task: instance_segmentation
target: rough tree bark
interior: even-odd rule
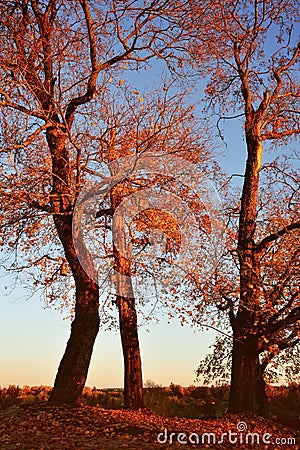
[[[137,409],[144,407],[143,392],[143,384],[141,359],[138,334],[137,317],[134,297],[129,297],[117,296],[116,304],[118,308],[119,316],[119,321],[124,363],[124,405],[126,408]]]
[[[268,416],[267,402],[267,398],[265,390],[265,383],[259,359],[258,340],[257,336],[248,336],[241,341],[239,341],[241,333],[235,332],[234,337],[232,355],[232,370],[228,408],[228,412],[236,414],[240,413],[247,414],[256,414],[264,416]],[[243,326],[240,331],[246,331]],[[236,321],[239,322],[239,317]]]
[[[98,286],[87,277],[77,277],[77,290],[76,297],[75,318],[72,323],[70,336],[55,379],[54,387],[49,398],[49,402],[55,404],[61,404],[65,403],[73,405],[81,405],[81,396],[85,383],[95,340],[98,333],[99,327],[98,298]]]
[[[66,148],[66,134],[59,131],[60,124],[58,122],[55,127],[47,129],[46,136],[52,159],[52,167],[53,175],[51,200],[51,207],[54,223],[60,240],[63,246],[66,258],[72,271],[75,282],[76,290],[75,316],[71,328],[71,333],[63,357],[59,366],[54,385],[49,402],[56,404],[66,403],[78,406],[81,402],[81,395],[86,379],[94,343],[99,329],[99,289],[97,284],[89,278],[81,266],[75,251],[72,232],[72,214],[75,201],[71,186],[71,173],[68,152]]]
[[[240,212],[238,236],[238,254],[240,266],[240,301],[237,314],[231,317],[231,323],[233,331],[233,349],[231,382],[228,411],[232,413],[255,413],[266,416],[266,397],[261,391],[264,381],[259,359],[259,337],[258,333],[260,302],[260,267],[255,248],[254,236],[256,227],[257,206],[259,187],[259,176],[261,167],[262,153],[261,125],[262,111],[265,106],[263,102],[258,110],[254,111],[251,102],[251,94],[245,74],[241,69],[242,86],[245,102],[246,123],[245,128],[248,157],[246,165]]]

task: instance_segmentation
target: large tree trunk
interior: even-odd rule
[[[98,296],[98,286],[92,283],[81,288],[77,293],[75,313],[75,317],[71,327],[71,334],[57,373],[53,389],[50,397],[49,402],[56,404],[66,403],[72,405],[79,405],[81,402],[81,396],[86,380],[91,357],[94,343],[99,329]]]
[[[257,347],[257,336],[250,336],[243,340],[238,338],[233,341],[232,369],[228,411],[230,413],[256,414],[267,417],[267,399],[265,391],[265,384],[262,371],[259,360],[259,353]]]
[[[71,328],[71,334],[57,373],[53,389],[49,401],[56,404],[66,403],[77,406],[81,401],[81,394],[86,381],[89,366],[94,343],[99,329],[99,287],[85,272],[81,266],[75,250],[72,223],[74,204],[76,198],[72,181],[72,172],[69,165],[69,155],[65,144],[66,136],[56,128],[47,129],[46,135],[52,158],[53,182],[53,188],[51,198],[51,204],[54,222],[59,238],[63,246],[66,258],[70,266],[75,282],[76,287],[75,316]],[[82,251],[92,270],[93,262],[84,244],[80,227],[78,227],[76,239],[80,239]]]
[[[59,236],[64,247],[66,257],[69,263],[75,280],[76,290],[75,315],[71,328],[71,334],[57,373],[53,389],[49,401],[56,404],[67,403],[73,405],[77,405],[81,403],[81,394],[86,381],[90,361],[95,340],[99,330],[99,286],[91,279],[90,279],[81,266],[76,254],[72,234],[72,221],[71,216],[63,216],[61,217],[55,217],[54,220]],[[83,246],[81,250],[86,252],[86,258],[90,258],[88,253]]]
[[[260,256],[256,249],[255,242],[255,234],[257,215],[257,207],[260,169],[263,149],[260,134],[261,116],[259,111],[255,113],[251,105],[246,101],[246,137],[248,157],[247,159],[240,211],[238,237],[238,253],[240,268],[240,298],[238,310],[235,316],[232,310],[230,318],[233,331],[233,339],[232,372],[228,411],[232,413],[241,413],[267,415],[267,408],[264,379],[259,360],[259,324],[261,312],[260,271]],[[247,84],[244,84],[244,97],[248,100]]]

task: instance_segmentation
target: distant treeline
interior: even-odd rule
[[[144,387],[145,403],[146,407],[151,410],[162,415],[170,417],[203,418],[213,418],[222,416],[226,411],[229,389],[229,385],[214,386],[210,387],[206,386],[195,386],[183,387],[180,385],[171,383],[169,387],[163,387],[148,381]],[[283,418],[296,417],[300,416],[300,384],[293,383],[287,386],[268,386],[267,391],[271,414],[271,417]],[[0,388],[0,409],[8,408],[13,405],[26,404],[31,404],[37,402],[44,402],[48,400],[52,387],[46,386],[24,386],[22,387],[11,385],[7,388]],[[101,389],[85,387],[83,393],[83,404],[91,406],[98,406],[111,409],[119,409],[123,407],[123,390],[118,388],[106,389]]]

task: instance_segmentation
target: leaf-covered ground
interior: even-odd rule
[[[0,412],[0,448],[11,450],[27,450],[31,449],[46,450],[77,449],[84,450],[90,449],[97,450],[108,449],[112,450],[125,449],[135,450],[142,449],[176,449],[180,448],[211,449],[255,448],[264,449],[300,449],[300,435],[295,431],[259,418],[251,419],[234,416],[212,420],[166,418],[147,411],[106,410],[99,407],[84,406],[79,408],[56,407],[45,403],[40,404],[13,406]],[[247,433],[258,433],[260,441],[258,445],[253,445],[245,443]],[[160,435],[161,442],[165,441],[166,429],[168,443],[157,443],[158,433],[164,433]],[[216,444],[213,443],[213,435],[209,436],[203,433],[214,433]],[[179,436],[179,440],[188,444],[178,443],[178,436],[179,432],[186,434]],[[296,443],[288,442],[289,438],[294,438]],[[222,433],[226,433],[221,445]],[[235,443],[236,438],[240,444]],[[171,433],[176,434],[170,437]],[[247,427],[246,431],[242,430]]]

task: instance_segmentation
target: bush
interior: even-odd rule
[[[123,393],[121,389],[102,389],[104,390],[93,388],[92,390],[89,388],[84,388],[82,400],[85,405],[93,406],[97,405],[107,409],[120,409],[123,407],[124,403]]]
[[[43,386],[35,387],[25,386],[21,389],[19,386],[9,385],[9,387],[0,389],[0,408],[7,408],[13,405],[26,404],[31,404],[36,402],[47,401],[49,398],[50,393],[52,389],[51,387]]]

